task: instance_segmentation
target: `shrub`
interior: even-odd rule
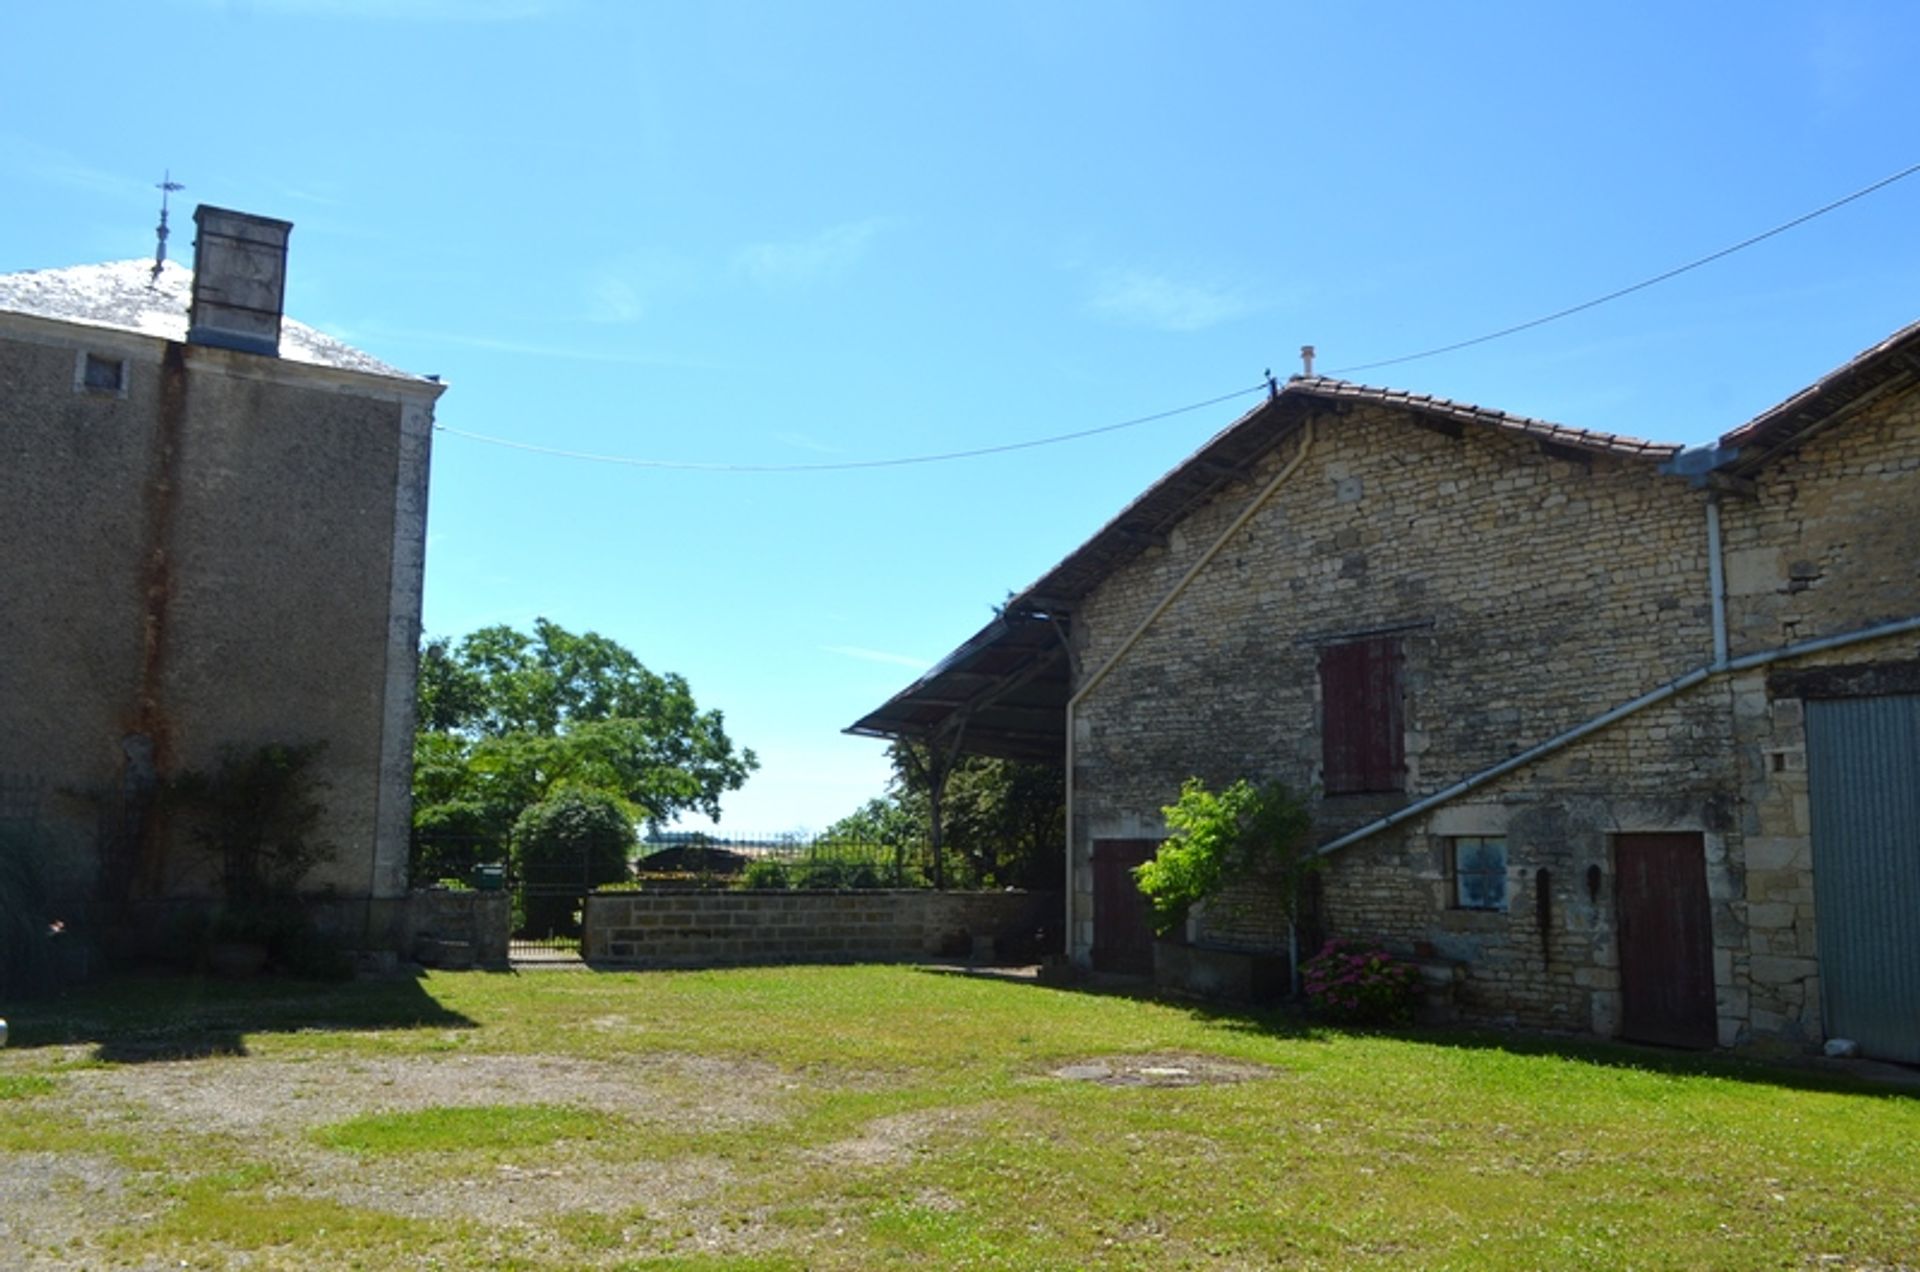
[[[535,932],[576,932],[578,897],[600,885],[629,879],[629,863],[636,841],[634,826],[622,802],[601,791],[574,789],[561,792],[525,809],[515,821],[510,848],[512,864],[522,889],[517,904],[524,930]],[[540,895],[543,886],[572,895]]]
[[[1303,990],[1312,1009],[1330,1019],[1354,1024],[1402,1024],[1412,1019],[1418,975],[1414,966],[1372,943],[1337,939],[1328,941],[1316,955],[1302,964]]]
[[[260,904],[293,895],[309,871],[336,856],[333,844],[315,838],[325,810],[314,793],[327,787],[311,774],[324,743],[294,745],[274,743],[250,749],[230,745],[222,747],[213,772],[185,772],[168,784],[167,797],[172,807],[189,820],[194,838],[218,864],[226,902],[232,906]]]
[[[1161,844],[1155,857],[1134,869],[1137,884],[1150,903],[1154,930],[1163,936],[1178,932],[1193,905],[1216,896],[1232,881],[1248,881],[1270,895],[1290,922],[1295,915],[1300,881],[1321,863],[1311,852],[1310,819],[1305,803],[1277,780],[1256,788],[1243,778],[1215,794],[1197,777],[1185,781],[1177,801],[1161,810],[1173,834]]]
[[[740,887],[747,889],[784,890],[791,886],[787,867],[782,861],[769,858],[759,858],[750,862],[742,873]]]

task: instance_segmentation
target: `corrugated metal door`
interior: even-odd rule
[[[1713,973],[1710,901],[1707,888],[1703,837],[1697,833],[1622,834],[1615,838],[1615,891],[1621,990],[1620,1036],[1628,1039],[1677,1046],[1707,1048],[1716,1042],[1716,1003]]]
[[[1920,696],[1890,696],[1806,703],[1815,904],[1827,1036],[1854,1039],[1867,1055],[1920,1064]]]
[[[1149,907],[1132,874],[1132,869],[1152,857],[1158,849],[1158,841],[1147,839],[1107,839],[1094,841],[1092,856],[1094,892],[1092,961],[1096,970],[1132,973],[1150,973],[1153,968],[1153,938]]]

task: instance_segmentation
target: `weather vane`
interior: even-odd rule
[[[180,183],[172,182],[169,170],[165,170],[162,183],[157,183],[156,187],[162,190],[163,196],[159,222],[156,228],[157,238],[157,248],[151,279],[153,283],[157,282],[163,270],[166,258],[166,246],[169,235],[168,220],[168,200],[171,193],[186,188]]]

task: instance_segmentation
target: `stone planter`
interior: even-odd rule
[[[1284,998],[1290,991],[1290,971],[1286,954],[1262,953],[1160,939],[1154,943],[1155,987],[1168,992],[1214,1001],[1241,1004],[1259,1004]]]

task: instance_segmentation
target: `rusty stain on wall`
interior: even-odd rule
[[[157,895],[163,890],[166,844],[165,805],[153,795],[171,765],[171,730],[162,696],[162,686],[172,588],[170,551],[188,399],[188,385],[185,344],[169,341],[163,355],[159,400],[149,477],[145,488],[146,520],[141,578],[142,660],[129,743],[142,738],[146,747],[129,747],[129,770],[123,788],[131,842],[132,874],[142,895]],[[146,763],[135,765],[132,757],[143,750]]]

